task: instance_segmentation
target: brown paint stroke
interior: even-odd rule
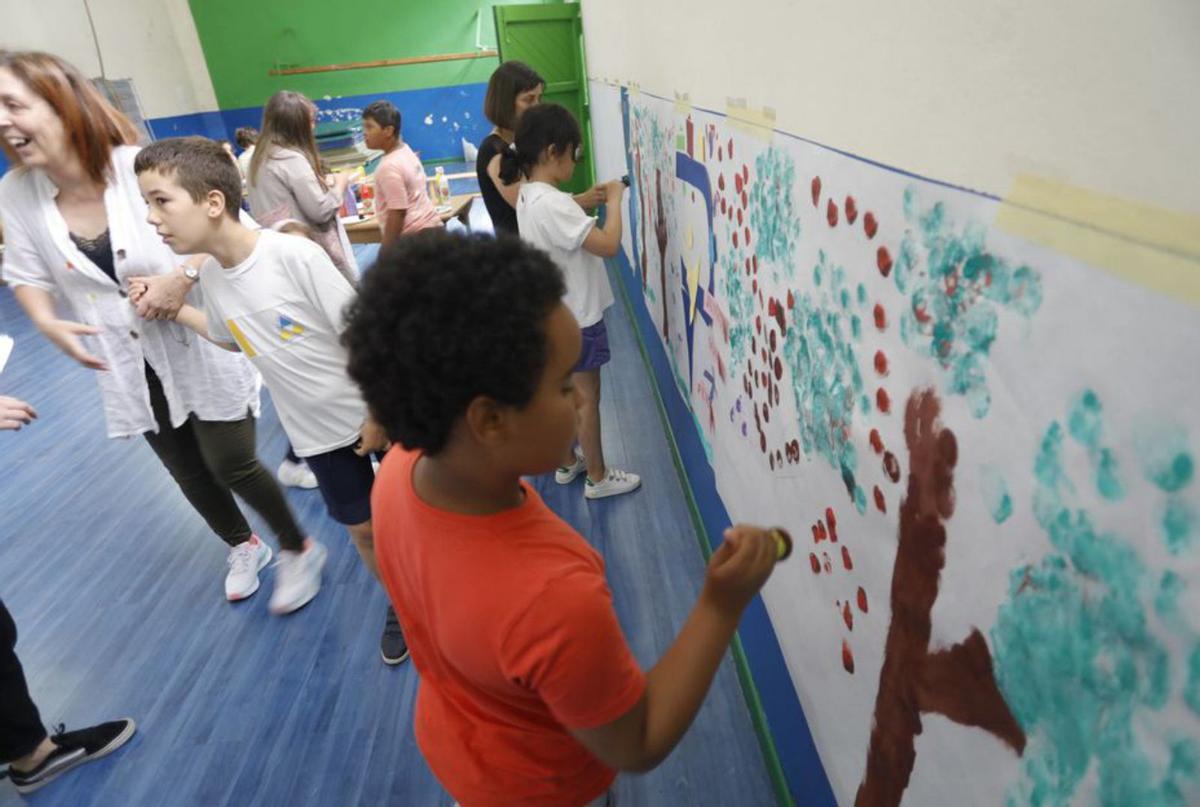
[[[660,274],[662,286],[662,303],[663,311],[662,322],[664,339],[669,341],[669,328],[667,270],[667,251],[668,235],[663,202],[661,176],[661,169],[656,169],[656,212],[655,233],[660,259]]]
[[[641,222],[641,234],[642,246],[640,260],[641,279],[644,291],[647,287],[647,265],[648,261],[647,254],[646,225],[646,208],[649,200],[645,200],[639,207],[639,214]],[[637,179],[640,180],[642,176],[641,159],[641,155],[640,148],[635,148],[635,162]],[[636,243],[633,249],[637,249]]]
[[[944,522],[952,516],[955,504],[953,478],[958,452],[955,435],[939,423],[940,403],[933,390],[916,390],[906,403],[905,436],[911,460],[906,494],[900,506],[899,541],[891,587],[892,618],[887,637],[864,776],[855,798],[856,807],[889,807],[900,804],[916,762],[915,737],[922,732],[922,714],[939,714],[962,725],[978,727],[996,736],[1021,755],[1027,739],[996,685],[988,646],[978,630],[972,630],[966,639],[948,648],[930,651],[932,609],[937,598],[947,536]]]

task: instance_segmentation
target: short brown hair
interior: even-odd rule
[[[484,114],[494,125],[502,129],[513,129],[515,125],[515,109],[517,96],[545,84],[544,79],[528,65],[518,61],[510,60],[500,65],[493,73],[489,81],[484,103]]]
[[[69,144],[82,163],[90,179],[98,183],[105,183],[110,176],[112,150],[117,146],[137,144],[139,131],[124,114],[111,105],[80,71],[59,57],[43,52],[0,52],[0,68],[7,68],[33,92],[48,103],[62,122]],[[4,140],[1,146],[9,160],[18,166],[23,162]]]
[[[218,142],[203,137],[191,136],[165,139],[154,143],[139,152],[135,159],[134,168],[136,174],[152,171],[175,178],[176,182],[187,191],[192,200],[198,203],[210,192],[216,190],[224,195],[226,214],[238,221],[242,195],[242,182],[238,168]]]
[[[235,141],[240,148],[245,149],[256,144],[258,137],[258,131],[252,127],[238,127],[235,132]]]

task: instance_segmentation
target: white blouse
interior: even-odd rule
[[[55,202],[59,190],[41,169],[13,168],[0,182],[0,214],[5,242],[3,276],[11,286],[32,286],[55,294],[57,304],[69,311],[64,317],[102,329],[99,335],[81,337],[88,350],[103,360],[110,369],[96,374],[103,401],[109,438],[127,437],[158,430],[151,406],[144,366],[147,362],[161,380],[173,428],[181,426],[191,414],[206,421],[232,421],[259,414],[260,377],[244,357],[211,344],[175,322],[140,320],[128,299],[127,288],[130,277],[168,274],[182,261],[161,240],[146,220],[147,210],[132,166],[139,148],[125,145],[112,151],[112,177],[103,195],[119,286],[78,249]],[[202,309],[203,303],[199,287],[191,289],[187,302]]]

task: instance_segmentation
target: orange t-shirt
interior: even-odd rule
[[[469,516],[436,509],[423,502],[413,489],[412,476],[419,454],[394,447],[386,457],[371,494],[375,545],[380,574],[403,627],[420,679],[414,723],[417,742],[436,777],[464,807],[499,805],[578,805],[602,795],[616,774],[588,752],[564,727],[591,728],[612,722],[635,706],[645,691],[645,678],[630,650],[615,615],[601,557],[573,529],[551,512],[534,490],[522,481],[525,499],[517,508],[490,516]]]

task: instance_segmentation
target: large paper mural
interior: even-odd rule
[[[803,551],[778,570],[763,594],[834,792],[841,804],[1200,804],[1200,487],[1194,469],[1200,417],[1200,311],[1007,233],[994,225],[999,204],[988,197],[897,172],[793,138],[653,96],[593,83],[592,104],[600,170],[631,175],[624,250],[715,473],[719,492],[734,519],[787,525],[805,536]]]

